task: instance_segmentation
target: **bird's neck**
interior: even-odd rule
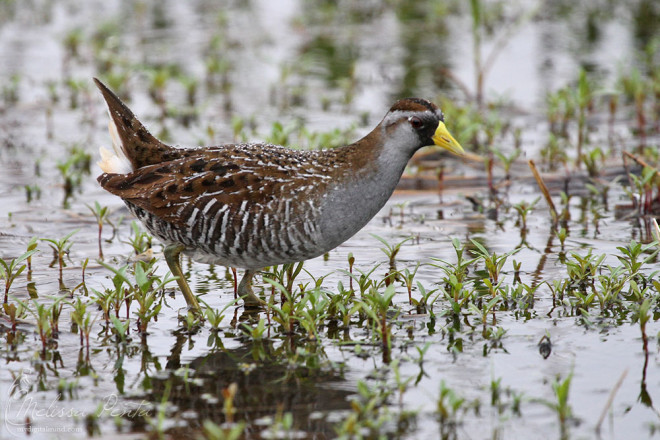
[[[400,178],[409,158],[402,154],[387,153],[396,149],[390,149],[376,138],[370,136],[378,136],[372,132],[364,138],[350,146],[344,147],[343,158],[348,162],[350,169],[343,169],[341,178],[337,178],[325,195],[322,202],[323,217],[322,222],[324,235],[329,242],[337,245],[349,238],[362,228],[385,204],[393,192]]]

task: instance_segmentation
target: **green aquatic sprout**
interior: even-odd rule
[[[60,288],[63,288],[63,281],[62,283],[63,276],[62,272],[64,265],[64,256],[68,254],[70,250],[73,245],[73,241],[70,241],[71,237],[79,231],[79,228],[65,235],[62,239],[54,239],[42,238],[41,241],[47,242],[53,251],[54,253],[54,259],[50,266],[51,268],[57,261],[59,268],[59,276]]]
[[[34,252],[29,255],[27,257],[27,263],[28,279],[32,278],[31,277],[32,267],[32,256],[35,251],[36,252],[39,240],[38,237],[34,236],[29,241],[27,245],[27,251],[25,252]]]
[[[604,269],[602,273],[597,276],[596,280],[599,284],[594,287],[594,291],[598,299],[600,308],[602,312],[619,303],[620,303],[620,295],[623,291],[628,281],[628,278],[625,274],[625,268],[621,266],[614,267],[606,266],[607,274]]]
[[[26,201],[28,204],[32,202],[33,199],[39,200],[41,197],[41,188],[40,186],[36,184],[31,184],[33,185],[24,185],[24,187],[26,194]]]
[[[268,431],[264,437],[275,438],[293,438],[295,433],[294,428],[294,420],[292,412],[283,412],[282,406],[278,406],[277,412],[271,422]]]
[[[246,335],[254,341],[261,341],[265,338],[265,334],[267,329],[266,324],[266,320],[263,318],[261,318],[255,327],[252,327],[246,323],[242,323],[243,330],[241,331]]]
[[[585,166],[590,177],[594,178],[598,178],[600,174],[599,168],[605,159],[605,153],[599,148],[598,147],[591,149],[587,154],[582,154],[581,159],[582,162]]]
[[[102,235],[103,225],[107,219],[108,213],[108,207],[106,206],[102,207],[96,200],[94,203],[94,207],[86,204],[88,208],[92,213],[97,221],[98,229],[98,241],[99,255],[99,259],[103,260],[102,241]]]
[[[496,157],[501,161],[505,174],[505,180],[510,180],[510,169],[512,165],[518,158],[522,154],[522,150],[518,148],[514,149],[510,155],[506,155],[498,149],[492,148],[490,149]]]
[[[522,231],[527,231],[527,219],[529,215],[534,209],[537,203],[540,201],[541,197],[539,196],[530,203],[525,200],[513,205],[514,210],[518,213],[518,219],[516,225],[519,226]]]
[[[359,309],[359,305],[353,304],[354,292],[349,289],[345,289],[342,283],[338,283],[337,291],[328,296],[327,315],[327,319],[341,321],[343,328],[348,328],[351,318]]]
[[[633,173],[628,173],[628,176],[632,183],[630,190],[629,188],[623,187],[624,192],[629,196],[637,212],[637,216],[642,216],[651,213],[653,184],[656,176],[656,170],[649,167],[644,167],[640,176]],[[632,192],[636,189],[636,193]]]
[[[440,385],[440,391],[436,408],[436,413],[439,420],[442,425],[458,425],[460,413],[464,413],[467,409],[467,400],[457,394],[454,390],[447,386],[445,380],[441,380]]]
[[[20,84],[22,79],[21,74],[15,73],[10,76],[8,82],[5,78],[2,85],[2,98],[8,108],[19,102],[20,98],[19,92],[20,90]]]
[[[186,333],[190,335],[197,333],[203,324],[203,319],[201,314],[195,313],[191,310],[187,310],[185,315],[182,317],[180,314],[179,318],[179,322],[183,324],[183,328]]]
[[[579,290],[583,292],[589,287],[593,285],[593,282],[597,274],[606,255],[602,254],[597,256],[592,254],[593,250],[590,248],[586,256],[582,256],[574,252],[570,252],[570,257],[566,260],[565,264],[569,278],[571,290]]]
[[[187,104],[191,107],[195,107],[196,103],[197,92],[199,88],[199,80],[195,77],[191,75],[187,75],[181,72],[177,76],[178,81],[182,84],[186,92]]]
[[[419,300],[413,298],[411,304],[417,307],[418,313],[422,313],[428,311],[432,317],[434,317],[433,308],[433,304],[442,293],[442,292],[437,293],[435,297],[431,301],[430,299],[432,295],[441,289],[435,289],[427,290],[418,280],[416,283],[420,296]]]
[[[493,325],[497,324],[496,323],[495,314],[495,306],[502,301],[502,295],[497,295],[487,301],[482,301],[480,306],[478,306],[472,302],[468,303],[468,310],[472,313],[476,315],[480,316],[482,325],[482,334],[484,338],[488,339],[487,335],[488,321],[488,314],[493,312]]]
[[[397,389],[399,393],[399,407],[403,408],[403,398],[404,394],[408,388],[410,383],[414,378],[414,376],[411,376],[405,379],[402,378],[401,372],[399,366],[399,360],[397,359],[392,362],[390,366],[394,374],[394,378]]]
[[[203,432],[205,437],[209,440],[237,440],[241,438],[245,430],[245,422],[239,422],[231,424],[227,423],[220,425],[215,424],[213,421],[206,419],[203,423]]]
[[[521,271],[522,262],[518,262],[517,260],[513,259],[512,264],[514,272],[514,276],[513,285],[521,283],[520,273]]]
[[[67,88],[69,92],[69,109],[73,110],[78,109],[80,105],[81,97],[88,88],[88,84],[87,79],[77,79],[69,77],[64,82],[64,84]]]
[[[282,299],[282,305],[279,307],[272,303],[272,298],[268,306],[273,312],[273,320],[281,325],[285,334],[290,335],[294,334],[294,324],[297,319],[296,310],[296,301],[300,295],[293,294],[279,282],[270,278],[265,278],[264,281],[272,286],[275,290],[279,292]]]
[[[227,303],[220,311],[208,305],[207,303],[200,299],[200,302],[204,305],[203,312],[206,322],[208,322],[211,327],[211,331],[217,333],[220,329],[220,324],[224,318],[224,314],[227,309],[235,305],[241,300],[237,298]]]
[[[52,308],[44,304],[40,303],[36,300],[32,298],[32,303],[35,308],[30,308],[28,305],[17,299],[14,299],[35,318],[37,329],[42,345],[42,354],[45,354],[52,335]]]
[[[360,379],[357,383],[358,394],[351,402],[351,411],[345,419],[335,427],[335,431],[339,439],[368,438],[380,438],[384,436],[381,432],[382,427],[391,420],[386,404],[387,400],[393,391],[381,384],[372,387],[365,381]]]
[[[359,302],[361,306],[360,310],[366,314],[374,324],[380,337],[382,345],[384,362],[389,364],[389,355],[391,348],[390,328],[388,324],[388,320],[387,313],[389,309],[396,291],[393,285],[388,285],[382,293],[377,290],[372,288],[370,292],[366,294]]]
[[[641,244],[634,240],[633,240],[626,246],[619,246],[616,248],[622,255],[615,255],[618,260],[622,263],[626,270],[629,277],[633,278],[639,274],[642,267],[646,264],[653,262],[660,251],[660,249],[656,249],[655,243]]]
[[[441,269],[445,274],[443,281],[448,282],[448,277],[453,276],[455,280],[455,283],[460,283],[461,285],[466,281],[469,269],[470,266],[480,258],[477,257],[469,259],[464,258],[465,248],[457,238],[452,238],[452,246],[455,252],[457,261],[453,264],[449,262],[433,257],[430,259],[433,261],[439,262],[440,264],[431,263],[431,266]]]
[[[131,237],[128,242],[132,247],[134,251],[135,255],[139,255],[143,253],[152,248],[152,243],[153,237],[146,232],[141,230],[140,225],[135,221],[131,221]]]
[[[62,205],[65,209],[69,207],[69,199],[73,194],[74,190],[81,189],[83,174],[90,174],[91,159],[91,155],[78,146],[74,145],[68,149],[66,161],[58,161],[56,165],[64,182],[64,189],[65,193]]]
[[[375,238],[382,243],[385,247],[379,249],[387,256],[390,270],[395,269],[395,260],[403,244],[413,239],[413,237],[408,237],[397,243],[391,246],[385,239],[374,234],[369,234]]]
[[[168,417],[168,408],[170,408],[172,404],[170,401],[170,396],[172,389],[172,380],[166,380],[162,396],[158,405],[156,408],[156,412],[155,417],[150,416],[146,416],[146,420],[151,428],[154,437],[163,440],[165,439],[165,422]]]
[[[288,294],[293,294],[293,290],[295,281],[302,271],[303,269],[304,262],[299,262],[297,263],[288,263],[272,267],[269,272],[265,274],[264,280],[271,279],[282,285]],[[281,295],[281,301],[285,302],[287,299],[286,295]]]
[[[299,126],[296,124],[289,124],[284,126],[281,122],[277,121],[272,124],[270,134],[266,135],[264,141],[276,145],[282,145],[286,146],[290,144],[289,140],[291,136],[296,130]]]
[[[540,155],[548,169],[551,171],[556,171],[559,166],[566,163],[568,159],[567,149],[568,147],[568,143],[565,138],[561,137],[556,134],[551,132],[545,145],[540,151]]]
[[[327,311],[330,302],[327,294],[318,287],[313,289],[304,291],[302,298],[296,309],[296,314],[299,324],[306,332],[307,337],[312,340],[318,340],[318,330],[324,323],[328,315]]]
[[[165,65],[149,68],[146,73],[149,80],[148,92],[154,102],[161,110],[161,118],[164,118],[167,114],[167,102],[165,94],[165,90],[170,80],[174,78],[176,73],[177,68],[170,65]]]
[[[560,242],[562,252],[564,249],[565,245],[565,241],[568,236],[568,232],[566,228],[562,227],[557,230],[555,230],[555,233]]]
[[[360,292],[360,296],[364,296],[369,289],[374,288],[379,288],[382,284],[382,282],[377,282],[372,279],[371,276],[380,265],[381,264],[376,264],[372,269],[367,272],[357,269],[359,275],[353,274],[349,274],[346,272],[350,277],[356,281],[358,288]]]
[[[571,383],[573,376],[572,372],[563,380],[558,376],[552,383],[552,387],[555,398],[555,401],[550,401],[542,400],[541,402],[557,414],[560,426],[561,438],[567,438],[568,426],[568,422],[572,416],[572,408],[568,402]]]
[[[399,227],[402,227],[404,223],[405,219],[405,211],[408,206],[409,206],[410,202],[410,201],[407,200],[399,203],[395,203],[393,207],[398,208],[399,212],[399,219],[400,217]]]
[[[110,311],[112,307],[113,299],[115,292],[111,289],[104,289],[103,291],[99,291],[92,289],[93,295],[94,293],[93,300],[102,311],[103,313],[103,318],[107,327],[109,327],[110,319]]]
[[[348,254],[349,274],[350,274],[349,281],[349,287],[351,292],[354,292],[353,283],[353,269],[355,261],[355,258],[352,252]]]
[[[52,329],[52,333],[54,337],[57,337],[59,333],[59,320],[64,304],[63,298],[55,298],[53,303],[50,307],[50,326]]]
[[[286,283],[285,285],[288,291],[291,292],[293,291],[294,282],[301,272],[303,268],[304,263],[302,260],[301,262],[284,264],[283,266],[286,276]]]
[[[81,28],[74,28],[67,32],[63,40],[63,44],[66,53],[66,57],[70,59],[76,59],[80,57],[81,53],[81,47],[85,39],[84,33]]]
[[[18,320],[24,318],[27,314],[27,310],[23,302],[17,302],[16,304],[10,303],[3,303],[3,310],[5,314],[9,319],[11,326],[11,332],[16,333]]]
[[[4,298],[3,304],[8,304],[8,293],[12,284],[21,273],[26,269],[27,265],[22,263],[30,258],[36,251],[36,249],[32,249],[17,257],[8,262],[3,259],[0,259],[0,277],[5,281]]]
[[[476,253],[479,259],[483,260],[486,268],[489,275],[489,279],[484,281],[488,281],[490,286],[489,292],[495,297],[497,293],[495,288],[500,282],[499,278],[504,265],[510,256],[518,252],[520,248],[515,249],[498,256],[496,252],[492,254],[478,241],[471,239],[471,243],[476,247]]]
[[[176,280],[169,272],[161,279],[153,274],[153,269],[149,267],[146,263],[138,262],[135,267],[135,288],[133,294],[134,299],[138,304],[138,309],[135,313],[138,318],[138,327],[141,334],[146,335],[148,323],[157,316],[161,309],[162,305],[162,296],[157,295],[157,292],[162,289],[168,284]]]
[[[127,339],[127,335],[130,323],[131,322],[127,320],[124,322],[114,315],[110,315],[110,319],[113,325],[113,332],[116,336],[119,342],[126,343]]]
[[[87,308],[87,303],[82,300],[80,296],[77,296],[75,302],[68,302],[69,306],[73,308],[70,314],[71,320],[77,327],[79,331],[80,337],[80,345],[82,346],[84,342],[84,325],[85,319],[88,315]]]
[[[408,293],[409,304],[413,304],[412,294],[412,290],[414,279],[422,263],[417,262],[415,268],[412,272],[408,268],[404,268],[402,272],[403,279]]]

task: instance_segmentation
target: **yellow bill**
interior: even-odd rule
[[[461,145],[454,138],[450,133],[446,127],[444,122],[440,121],[436,130],[432,138],[434,144],[438,146],[447,150],[452,153],[460,156],[465,154],[465,152]]]

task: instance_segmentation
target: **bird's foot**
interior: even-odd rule
[[[266,305],[266,302],[257,296],[252,289],[252,278],[256,272],[252,270],[246,270],[246,271],[238,287],[238,296],[243,298],[245,308],[258,308]]]

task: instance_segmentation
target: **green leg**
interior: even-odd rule
[[[258,297],[252,290],[252,278],[257,272],[253,270],[246,270],[244,275],[238,287],[238,296],[244,298],[245,307],[252,308],[260,306],[266,303]]]
[[[237,276],[237,272],[236,268],[232,267],[231,270],[233,275],[234,293],[234,299],[237,299],[238,295],[237,296],[238,287]]]
[[[180,262],[180,253],[186,248],[182,245],[178,244],[172,244],[165,247],[164,252],[166,261],[173,275],[177,277],[177,282],[186,300],[188,307],[193,310],[193,312],[201,314],[201,309],[196,297],[193,293],[189,286],[181,269]]]

